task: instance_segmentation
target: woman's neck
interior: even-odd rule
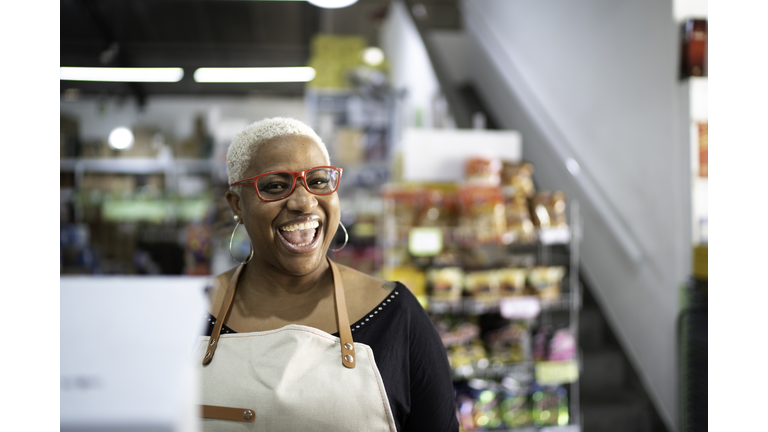
[[[328,287],[334,283],[331,270],[327,260],[323,259],[319,266],[306,275],[292,275],[266,261],[257,260],[254,256],[254,260],[245,266],[238,285],[238,291],[243,288],[249,293],[277,298],[284,297],[313,297],[317,296],[322,297]]]

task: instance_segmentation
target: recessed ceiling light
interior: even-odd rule
[[[340,8],[349,6],[357,2],[357,0],[307,0],[309,3],[319,7],[326,8]]]
[[[308,82],[315,78],[316,73],[314,69],[310,67],[244,67],[242,68],[200,68],[195,71],[193,76],[196,82],[212,83],[247,83],[270,82]]]
[[[178,82],[183,78],[184,73],[182,68],[106,68],[70,67],[60,67],[60,80],[89,81],[122,82]]]
[[[370,66],[379,66],[383,62],[385,57],[383,52],[380,48],[376,47],[368,47],[363,50],[362,55],[363,62]]]
[[[111,131],[108,138],[108,142],[109,146],[115,149],[122,150],[128,149],[133,145],[134,141],[134,136],[130,129],[123,127],[117,127]]]

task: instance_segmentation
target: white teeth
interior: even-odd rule
[[[311,222],[295,224],[287,226],[280,228],[282,231],[289,231],[310,229],[314,229],[318,227],[319,227],[319,223],[315,221],[311,221]]]

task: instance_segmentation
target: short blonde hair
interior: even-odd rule
[[[251,124],[238,133],[232,141],[227,152],[227,174],[229,184],[242,180],[262,145],[278,137],[288,135],[295,135],[307,137],[317,143],[326,159],[326,163],[330,166],[330,158],[326,146],[314,130],[304,123],[292,118],[276,117],[274,118],[266,118]],[[239,186],[230,188],[239,193]]]

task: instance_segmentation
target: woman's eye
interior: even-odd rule
[[[286,184],[282,183],[273,182],[262,186],[261,190],[264,191],[280,191],[285,189],[288,187]]]

